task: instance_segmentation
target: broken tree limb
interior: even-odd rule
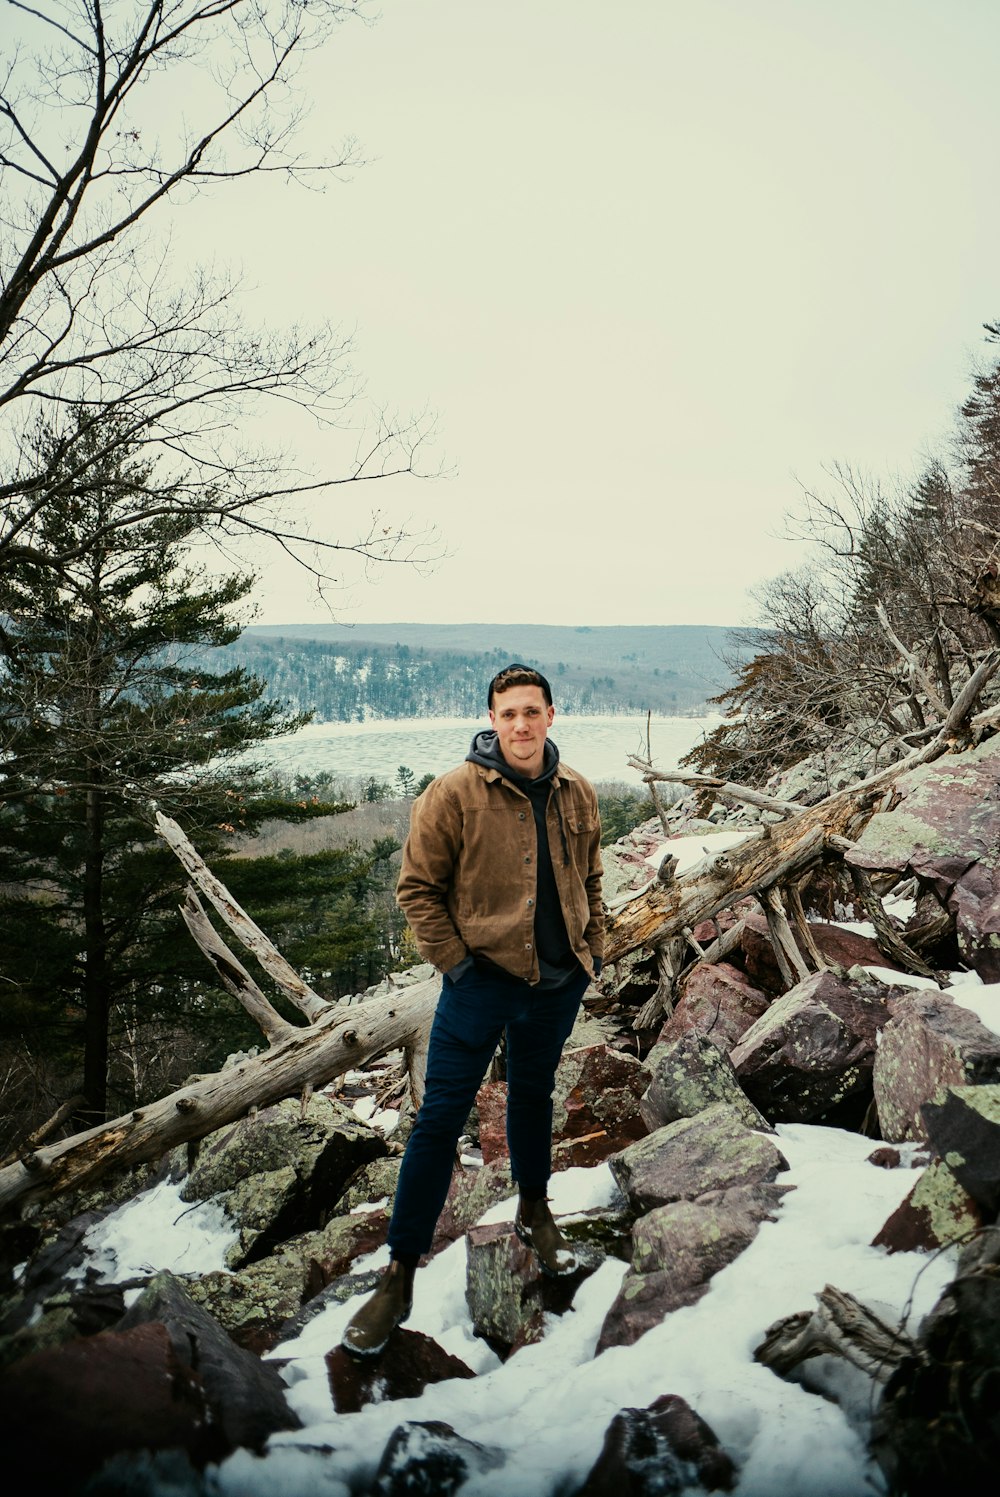
[[[898,1326],[889,1325],[858,1299],[828,1284],[817,1297],[817,1309],[811,1313],[803,1312],[784,1318],[770,1327],[763,1342],[754,1350],[754,1359],[785,1378],[808,1359],[823,1355],[833,1355],[847,1361],[878,1382],[886,1382],[898,1363],[918,1352],[910,1336]]]
[[[936,980],[936,973],[903,939],[891,925],[880,900],[865,872],[852,864],[846,864],[852,885],[876,931],[876,940],[880,950],[891,960],[898,963],[904,970]]]
[[[248,1059],[231,1068],[197,1079],[163,1098],[57,1144],[33,1150],[0,1171],[0,1211],[29,1200],[49,1198],[62,1192],[93,1184],[112,1168],[129,1166],[157,1158],[179,1144],[199,1138],[245,1115],[252,1106],[264,1107],[300,1093],[307,1083],[318,1089],[347,1070],[391,1049],[419,1047],[432,1019],[441,986],[437,977],[359,1004],[330,1010],[309,1026],[298,1029],[259,1057]]]
[[[283,993],[312,1021],[329,1012],[331,1005],[311,989],[295,971],[264,933],[234,899],[222,883],[213,875],[176,822],[156,811],[156,829],[234,934],[253,955]]]
[[[907,668],[913,687],[920,686],[930,704],[944,718],[947,714],[948,708],[921,663],[915,652],[906,648],[893,629],[883,604],[879,601],[876,606],[877,615],[885,633],[902,658]]]
[[[778,888],[773,884],[761,892],[761,896],[771,942],[781,973],[789,989],[810,976],[808,967],[799,949],[789,923]]]
[[[655,951],[658,973],[658,984],[654,993],[635,1017],[631,1028],[636,1031],[652,1028],[660,1018],[668,1019],[673,1011],[677,981],[683,964],[683,959],[687,944],[686,936],[682,934],[660,944]]]
[[[798,947],[813,965],[815,971],[820,972],[829,969],[829,964],[817,946],[804,911],[799,885],[794,882],[786,886],[784,893],[790,921]]]
[[[298,1029],[280,1016],[243,966],[226,945],[211,924],[193,888],[189,886],[180,912],[189,932],[212,966],[223,985],[238,1000],[261,1030],[270,1046],[292,1036]]]
[[[800,812],[802,808],[799,804],[784,801],[768,796],[762,792],[706,774],[679,770],[664,771],[655,769],[651,763],[632,754],[626,757],[628,765],[640,772],[647,783],[658,781],[683,784],[689,788],[703,788],[710,789],[723,798],[775,812],[783,817]]]

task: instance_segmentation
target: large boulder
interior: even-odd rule
[[[238,1447],[262,1451],[271,1434],[299,1427],[299,1421],[287,1405],[278,1371],[235,1345],[204,1311],[195,1306],[171,1274],[156,1275],[115,1328],[25,1357],[0,1374],[0,1406],[4,1410],[6,1433],[4,1452],[9,1470],[29,1472],[35,1490],[77,1492],[89,1474],[128,1451],[180,1451],[197,1467],[220,1460]]]
[[[919,1176],[905,1198],[889,1217],[873,1240],[873,1246],[883,1247],[889,1252],[921,1250],[933,1252],[957,1242],[966,1241],[983,1223],[982,1213],[973,1199],[942,1160],[933,1160]]]
[[[744,972],[726,961],[694,967],[682,986],[673,1011],[660,1032],[659,1042],[671,1042],[690,1030],[707,1037],[727,1054],[751,1025],[765,1013],[771,1000],[769,994],[756,986]]]
[[[600,1044],[565,1051],[557,1069],[553,1095],[553,1171],[593,1165],[647,1132],[640,1114],[640,1100],[649,1082],[649,1074],[636,1058]],[[505,1123],[507,1091],[506,1082],[486,1081],[477,1094],[480,1146],[486,1163],[508,1158]]]
[[[221,1429],[212,1422],[202,1382],[176,1352],[166,1325],[148,1322],[125,1331],[105,1331],[27,1356],[0,1374],[0,1405],[4,1414],[4,1457],[8,1470],[30,1473],[33,1491],[77,1493],[88,1476],[122,1451],[184,1450],[197,1466],[223,1458],[230,1451]]]
[[[509,1222],[472,1227],[468,1235],[466,1297],[474,1331],[502,1357],[541,1337],[545,1313],[563,1314],[570,1308],[578,1286],[600,1265],[604,1255],[590,1246],[577,1248],[578,1267],[574,1272],[556,1278],[542,1273],[534,1253],[517,1239]]]
[[[720,1101],[731,1105],[748,1128],[771,1131],[770,1125],[754,1106],[741,1088],[730,1060],[711,1039],[694,1030],[686,1030],[672,1043],[655,1046],[656,1061],[649,1086],[643,1095],[640,1108],[643,1121],[650,1132],[684,1117],[691,1117]]]
[[[974,1013],[945,994],[932,991],[904,991],[888,998],[890,1020],[882,1033],[873,1069],[873,1089],[883,1139],[890,1141],[927,1138],[927,1127],[922,1110],[941,1088],[1000,1082],[1000,1037],[987,1028]]]
[[[974,1086],[950,1086],[923,1105],[922,1111],[931,1147],[945,1160],[951,1173],[980,1209],[985,1220],[994,1221],[1000,1211],[1000,1084]]]
[[[678,1200],[692,1200],[708,1191],[772,1181],[789,1166],[775,1144],[747,1127],[735,1109],[724,1103],[717,1103],[692,1118],[684,1118],[659,1129],[612,1157],[609,1164],[617,1183],[634,1208],[641,1214]]]
[[[846,978],[828,969],[808,977],[771,1005],[767,1013],[750,1028],[730,1054],[739,1082],[749,1097],[771,1121],[812,1121],[824,1117],[853,1098],[861,1112],[871,1095],[872,1073],[879,1033],[891,1017],[886,1002],[890,990],[858,968]]]
[[[668,1497],[698,1489],[731,1491],[735,1478],[735,1467],[712,1429],[679,1395],[661,1395],[647,1409],[625,1408],[615,1415],[605,1434],[603,1449],[581,1488],[572,1497]]]
[[[693,1201],[680,1201],[652,1210],[634,1225],[632,1266],[604,1320],[596,1351],[615,1345],[632,1344],[673,1310],[697,1302],[707,1291],[714,1274],[737,1258],[754,1239],[763,1220],[773,1220],[787,1187],[765,1182],[706,1193]]]
[[[568,1143],[602,1131],[607,1141],[606,1153],[618,1149],[647,1132],[640,1114],[640,1102],[649,1081],[648,1073],[635,1057],[610,1048],[605,1043],[565,1051],[557,1068],[553,1110],[553,1137],[557,1144]]]
[[[1000,980],[1000,737],[995,736],[959,755],[950,755],[902,774],[895,783],[896,802],[892,810],[876,812],[846,858],[863,869],[915,875],[933,888],[941,902],[954,916],[960,955],[987,982]]]
[[[383,1137],[340,1104],[321,1094],[312,1097],[305,1109],[293,1098],[280,1102],[213,1133],[201,1142],[195,1163],[182,1187],[182,1199],[191,1202],[211,1198],[220,1199],[239,1229],[239,1240],[226,1259],[233,1269],[266,1255],[274,1245],[291,1235],[323,1226],[355,1171],[389,1151]]]
[[[333,1405],[338,1413],[353,1413],[372,1403],[420,1396],[428,1385],[456,1378],[469,1379],[475,1376],[474,1372],[458,1358],[448,1353],[431,1338],[422,1333],[400,1329],[391,1335],[384,1351],[376,1358],[363,1361],[351,1357],[340,1345],[327,1352],[325,1360]]]
[[[152,1322],[166,1326],[177,1361],[190,1369],[200,1382],[211,1421],[223,1436],[228,1448],[246,1447],[261,1452],[270,1436],[278,1431],[298,1428],[301,1422],[286,1403],[283,1384],[278,1369],[236,1345],[207,1312],[192,1301],[179,1281],[167,1271],[155,1276],[122,1317],[117,1330],[123,1332]]]

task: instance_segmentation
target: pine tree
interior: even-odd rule
[[[187,650],[230,643],[241,629],[234,615],[252,587],[253,577],[240,573],[212,579],[191,557],[198,516],[179,511],[167,489],[161,514],[147,501],[156,488],[155,470],[115,431],[90,421],[72,432],[78,474],[80,442],[91,445],[85,483],[60,470],[58,453],[65,434],[48,425],[35,434],[40,470],[54,475],[28,539],[66,558],[60,571],[32,564],[29,545],[0,579],[0,847],[5,924],[17,934],[0,954],[7,1031],[80,1071],[75,1084],[87,1099],[82,1114],[88,1121],[104,1116],[108,1102],[109,1034],[131,995],[134,1015],[150,1021],[177,992],[169,975],[179,967],[164,951],[162,917],[176,906],[182,875],[152,832],[152,803],[179,819],[205,853],[253,817],[254,766],[233,764],[249,747],[300,724],[277,703],[263,700],[264,683],[239,668],[213,673],[186,660]],[[142,491],[148,516],[132,526],[119,523]]]

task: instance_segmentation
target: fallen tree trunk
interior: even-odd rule
[[[46,1148],[23,1147],[14,1161],[0,1168],[0,1210],[93,1184],[111,1170],[153,1160],[179,1144],[194,1141],[258,1108],[326,1085],[347,1070],[399,1047],[404,1050],[414,1106],[422,1099],[428,1037],[441,986],[437,977],[360,1004],[332,1004],[315,993],[298,975],[204,863],[177,824],[157,812],[157,829],[224,920],[282,991],[312,1022],[299,1028],[284,1020],[211,924],[194,891],[189,887],[181,913],[190,933],[226,988],[237,997],[269,1043],[267,1053],[191,1082],[166,1097]]]
[[[829,852],[841,852],[843,843],[855,840],[883,797],[891,795],[893,783],[905,772],[941,757],[994,717],[992,711],[969,721],[984,686],[1000,666],[1000,653],[993,651],[971,676],[931,742],[857,784],[791,816],[791,803],[772,801],[771,808],[787,818],[767,826],[763,837],[756,830],[729,852],[710,856],[693,870],[665,885],[653,881],[632,899],[609,910],[604,957],[606,964],[620,959],[639,946],[654,948],[749,895],[766,899],[767,891],[790,880]],[[659,771],[633,757],[629,762],[646,777],[698,786],[709,785],[726,798],[760,803],[762,798],[728,782],[682,771]]]
[[[65,1191],[91,1185],[112,1168],[125,1167],[155,1159],[176,1145],[199,1138],[245,1115],[251,1106],[265,1107],[297,1093],[307,1086],[322,1087],[350,1068],[399,1046],[421,1054],[439,994],[440,980],[435,978],[360,1004],[331,1008],[314,1023],[295,1031],[260,1056],[194,1081],[162,1099],[51,1146],[36,1149],[0,1171],[0,1212],[19,1202],[47,1198]]]

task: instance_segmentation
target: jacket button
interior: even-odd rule
[[[530,855],[525,855],[524,860],[525,864],[529,864],[531,861]]]
[[[526,941],[524,950],[529,951],[532,949],[532,943]]]
[[[534,902],[533,898],[528,898],[527,901],[527,906],[531,907],[534,903]]]
[[[523,811],[518,813],[520,821],[524,821],[527,817]]]

